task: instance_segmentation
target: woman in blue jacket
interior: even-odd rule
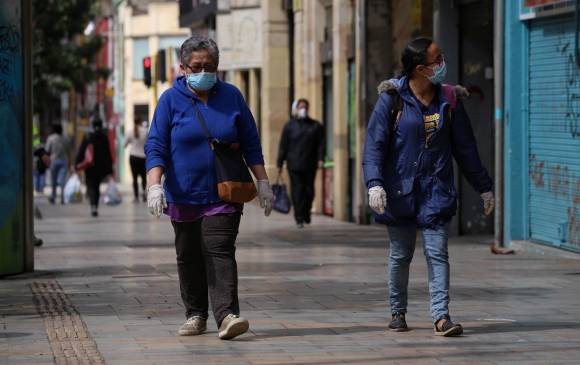
[[[389,276],[390,300],[392,319],[388,329],[399,332],[408,330],[406,321],[409,268],[414,252],[417,228],[421,231],[428,270],[431,314],[436,335],[451,336],[460,335],[463,331],[461,325],[453,323],[449,315],[449,281],[448,236],[449,222],[457,209],[452,157],[456,160],[462,173],[473,187],[480,193],[484,203],[485,214],[490,214],[494,206],[491,179],[481,162],[468,116],[461,102],[451,99],[443,90],[441,84],[447,72],[443,54],[437,44],[428,38],[417,38],[407,45],[402,55],[403,75],[399,80],[395,80],[395,92],[381,92],[369,122],[365,143],[363,165],[365,181],[369,190],[369,204],[376,214],[376,220],[387,225],[390,239]]]
[[[149,211],[158,217],[164,212],[170,217],[174,229],[180,289],[186,312],[187,321],[177,330],[180,335],[199,335],[205,331],[208,314],[208,289],[220,339],[231,339],[247,331],[249,327],[248,321],[239,316],[239,305],[237,287],[238,276],[235,255],[235,246],[243,205],[225,202],[218,195],[213,153],[196,113],[200,112],[212,137],[220,141],[239,144],[243,157],[256,178],[260,203],[267,216],[271,210],[273,195],[264,166],[261,144],[255,122],[249,109],[238,89],[217,79],[216,74],[219,61],[219,51],[215,42],[209,38],[194,36],[184,42],[180,50],[181,69],[184,75],[176,80],[172,88],[162,94],[155,112],[145,147],[149,186],[147,198]],[[164,186],[161,186],[161,175],[165,176]]]

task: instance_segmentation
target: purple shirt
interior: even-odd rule
[[[243,204],[222,202],[218,203],[205,205],[196,205],[184,204],[168,203],[168,207],[163,212],[170,217],[171,221],[182,222],[194,222],[206,217],[214,216],[220,214],[243,213]]]

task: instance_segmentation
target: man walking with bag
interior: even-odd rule
[[[291,195],[296,223],[298,228],[303,228],[305,224],[310,224],[311,220],[310,214],[315,191],[314,184],[317,168],[322,168],[324,156],[324,129],[320,122],[312,119],[308,116],[309,102],[302,97],[293,103],[291,117],[284,127],[279,146],[277,165],[281,175],[284,161],[286,161],[291,183]]]

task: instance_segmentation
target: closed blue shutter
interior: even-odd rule
[[[529,191],[530,235],[533,240],[580,251],[580,71],[575,62],[574,54],[575,50],[574,43],[575,22],[573,16],[560,16],[532,21],[530,30],[529,49]]]

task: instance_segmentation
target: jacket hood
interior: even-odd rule
[[[379,84],[377,88],[378,94],[382,94],[380,93],[385,92],[391,94],[398,91],[402,79],[391,78],[391,79],[384,80]]]
[[[403,77],[399,79],[393,78],[382,81],[377,88],[378,94],[385,92],[389,94],[393,94],[394,92],[398,92],[399,94],[403,94],[403,89],[408,92],[408,85],[405,84],[407,77]],[[455,97],[458,99],[466,99],[470,97],[470,93],[464,86],[460,85],[453,85]],[[442,87],[438,87],[439,91]],[[442,85],[447,85],[446,83]]]

